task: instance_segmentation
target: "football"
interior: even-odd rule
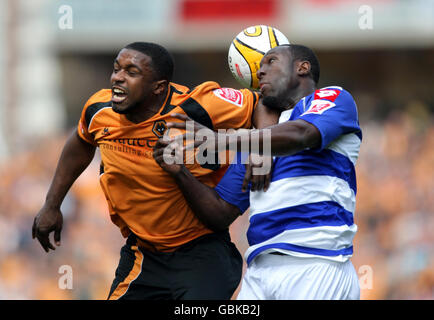
[[[240,32],[233,40],[230,45],[228,55],[228,62],[230,70],[235,78],[244,87],[254,89],[258,89],[258,83],[259,81],[256,74],[259,69],[259,65],[262,58],[267,51],[279,45],[285,44],[289,44],[289,42],[285,35],[276,28],[264,25],[255,25],[247,28]]]

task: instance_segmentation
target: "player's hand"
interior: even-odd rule
[[[153,156],[157,163],[161,168],[167,172],[172,175],[176,175],[183,169],[182,157],[180,161],[176,161],[180,159],[176,156],[179,152],[183,153],[182,145],[178,145],[174,139],[164,138],[160,138],[156,143],[153,149]]]
[[[55,250],[55,248],[50,241],[49,236],[51,232],[54,232],[54,241],[57,246],[60,246],[61,234],[63,223],[63,217],[60,209],[51,208],[46,205],[44,205],[35,218],[33,223],[32,230],[32,239],[37,238],[43,248],[48,253],[50,249]]]
[[[271,180],[272,166],[272,161],[273,161],[271,156],[267,156],[255,154],[250,154],[246,166],[246,172],[243,180],[242,189],[243,193],[247,191],[249,183],[251,184],[250,189],[252,191],[267,191],[270,185]]]
[[[183,138],[187,140],[187,144],[184,148],[184,150],[191,147],[195,148],[200,147],[200,148],[210,150],[208,151],[215,150],[217,153],[218,147],[218,142],[219,138],[222,142],[226,137],[226,135],[217,133],[203,125],[193,120],[189,117],[183,114],[173,113],[171,116],[183,121],[181,122],[170,122],[166,124],[168,128],[182,129],[187,132],[183,134]],[[195,138],[193,142],[188,140]]]

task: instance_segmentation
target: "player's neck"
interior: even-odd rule
[[[316,86],[313,81],[302,81],[299,86],[291,98],[292,102],[293,100],[293,104],[291,108],[296,104],[303,98],[311,94],[316,90]]]
[[[143,102],[141,105],[136,108],[133,113],[126,114],[126,118],[130,121],[136,124],[147,120],[157,114],[161,108],[166,99],[167,95],[167,88],[163,93],[157,96],[151,101],[148,100]]]

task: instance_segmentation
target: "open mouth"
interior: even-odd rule
[[[265,88],[264,87],[268,84],[266,83],[261,83],[259,87],[260,88],[260,92],[263,93]]]
[[[123,88],[117,87],[112,87],[112,102],[117,104],[121,103],[127,98],[127,94],[125,90]]]

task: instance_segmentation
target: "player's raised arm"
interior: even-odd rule
[[[54,231],[54,241],[58,247],[60,244],[60,238],[63,221],[63,219],[60,207],[68,191],[74,182],[87,167],[93,159],[96,147],[86,142],[80,138],[75,130],[70,136],[65,144],[56,169],[51,185],[47,194],[45,202],[42,208],[35,217],[32,229],[32,237],[37,238],[44,250],[49,253],[49,249],[55,250],[55,248],[49,239],[49,234]]]
[[[270,147],[270,153],[266,155],[281,156],[290,155],[308,148],[316,148],[320,146],[321,142],[321,135],[317,128],[313,125],[303,120],[290,121],[272,126],[262,129],[240,131],[236,133],[225,134],[223,133],[216,133],[211,130],[204,127],[187,116],[175,113],[171,115],[183,121],[184,122],[171,122],[167,123],[167,127],[187,130],[191,130],[195,133],[202,130],[202,134],[208,138],[204,141],[196,141],[194,145],[196,147],[200,146],[210,150],[219,150],[219,145],[224,145],[228,149],[235,143],[238,150],[248,151],[257,154],[264,154],[264,150],[268,144]],[[258,148],[249,147],[249,150],[244,150],[242,146],[249,146],[252,141],[256,142]],[[189,122],[189,127],[186,126]]]
[[[272,164],[273,160],[271,156],[262,156],[256,155],[256,161],[250,156],[246,166],[246,171],[242,188],[246,191],[249,183],[251,191],[261,191],[259,190],[267,191],[270,185],[272,170]],[[262,98],[259,98],[258,104],[253,113],[252,120],[253,126],[258,129],[265,128],[277,124],[279,121],[280,111],[265,106],[262,102]],[[254,174],[253,169],[255,167],[262,167],[267,164],[270,168],[267,174]]]
[[[269,127],[264,129],[247,132],[237,136],[237,147],[241,148],[242,145],[257,140],[258,142],[258,149],[252,148],[251,147],[250,152],[259,154],[263,154],[266,146],[268,143],[270,146],[270,151],[272,156],[283,156],[290,155],[309,148],[316,148],[320,146],[321,142],[321,136],[319,131],[314,125],[302,120],[295,120]]]

